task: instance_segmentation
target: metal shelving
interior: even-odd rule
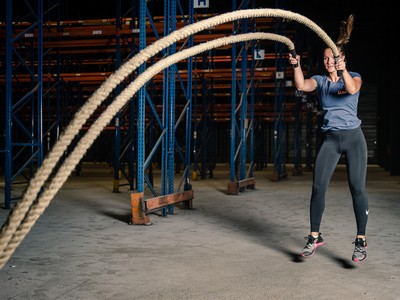
[[[117,192],[125,177],[132,190],[144,191],[144,184],[152,186],[151,162],[160,159],[163,183],[161,189],[150,188],[154,194],[169,194],[181,188],[173,185],[175,175],[180,171],[175,165],[183,166],[182,182],[185,190],[190,181],[192,160],[196,162],[193,171],[198,171],[197,164],[201,164],[203,179],[208,156],[199,160],[195,155],[219,146],[206,142],[207,132],[197,135],[205,138],[200,142],[193,138],[193,131],[199,126],[216,132],[227,125],[233,119],[232,104],[236,91],[232,89],[232,83],[236,81],[240,84],[239,92],[249,100],[240,110],[239,123],[231,125],[231,130],[236,130],[238,124],[239,139],[230,150],[233,158],[235,149],[241,142],[240,163],[232,162],[234,176],[240,173],[239,180],[252,176],[254,146],[260,141],[254,140],[254,120],[263,123],[276,123],[276,95],[289,90],[285,100],[278,99],[286,113],[279,126],[299,121],[299,115],[306,116],[305,104],[296,107],[293,87],[280,87],[280,91],[276,91],[276,50],[273,43],[263,42],[261,46],[266,49],[264,60],[259,64],[244,44],[240,47],[237,64],[233,64],[232,46],[221,47],[207,54],[191,58],[171,67],[162,74],[156,75],[148,85],[139,92],[128,106],[122,110],[104,130],[112,133],[113,139],[110,161],[114,167],[114,191]],[[0,85],[8,87],[6,99],[8,109],[15,106],[15,96],[30,90],[35,92],[37,104],[17,107],[21,124],[34,122],[37,127],[29,130],[31,138],[29,144],[23,146],[32,150],[32,155],[20,168],[21,172],[15,172],[15,151],[10,149],[17,146],[15,137],[24,132],[8,126],[7,136],[12,137],[3,151],[6,156],[6,208],[10,204],[12,184],[16,183],[16,178],[26,170],[27,163],[32,164],[32,173],[40,166],[43,157],[79,108],[91,95],[122,63],[159,38],[187,24],[207,18],[214,14],[194,12],[192,7],[182,15],[178,14],[179,0],[164,0],[165,10],[164,16],[152,16],[147,6],[147,1],[142,1],[126,13],[117,9],[117,18],[77,20],[62,20],[61,14],[54,20],[43,14],[43,1],[38,0],[37,15],[41,17],[37,23],[27,21],[15,22],[12,18],[12,12],[7,11],[8,21],[0,24],[0,36],[10,42],[0,50],[9,63],[8,73],[0,76]],[[166,54],[172,54],[184,48],[237,32],[234,24],[224,24],[197,34],[185,41],[180,41],[143,65],[114,91],[112,98],[148,66],[160,60]],[[261,18],[254,20],[241,20],[241,31],[246,32],[252,30],[274,32],[277,27],[273,18]],[[14,53],[22,49],[35,51],[38,58],[26,59],[24,63],[18,64]],[[97,110],[82,129],[82,134],[107,106],[108,99]],[[291,77],[291,69],[281,65],[279,69],[285,72],[285,78]],[[293,38],[295,31],[290,25],[285,30],[285,35]],[[26,72],[17,71],[20,66],[32,66],[35,70]],[[7,111],[6,117],[7,123],[16,118]],[[177,129],[180,125],[187,129],[177,135]],[[34,105],[40,115],[31,115]],[[206,67],[199,67],[205,61],[212,62]],[[280,54],[283,60],[284,49],[280,49]],[[37,89],[31,88],[36,79]],[[254,7],[254,1],[250,1],[250,7]],[[156,143],[160,137],[163,143]],[[24,179],[29,181],[31,174]],[[212,94],[212,101],[207,97]],[[109,133],[104,138],[111,138]],[[215,131],[211,125],[216,124]]]

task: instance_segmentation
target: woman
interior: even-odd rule
[[[320,225],[325,206],[325,195],[329,183],[340,157],[344,155],[346,163],[349,185],[353,202],[353,207],[356,219],[357,229],[356,238],[354,242],[355,248],[351,259],[356,262],[363,261],[366,257],[367,244],[366,239],[366,230],[369,208],[365,187],[367,164],[367,148],[365,138],[360,126],[361,122],[357,115],[358,102],[362,80],[360,74],[347,70],[344,49],[344,45],[348,42],[353,26],[353,16],[351,15],[347,22],[342,22],[343,27],[337,45],[341,56],[335,61],[333,52],[330,48],[324,49],[323,60],[327,75],[315,75],[305,80],[300,64],[300,56],[293,57],[289,53],[289,61],[294,67],[294,82],[297,89],[304,92],[310,92],[315,91],[323,110],[323,122],[321,130],[324,134],[324,138],[315,160],[312,191],[310,206],[310,233],[307,238],[307,242],[300,255],[304,257],[310,257],[315,253],[316,249],[324,244],[320,231]],[[339,77],[338,71],[342,72]]]

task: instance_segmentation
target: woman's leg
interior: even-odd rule
[[[314,167],[313,182],[312,192],[310,206],[310,225],[312,234],[318,234],[325,205],[325,196],[328,185],[341,155],[340,150],[340,139],[337,135],[328,133],[325,138],[323,143],[317,155]]]
[[[353,201],[353,207],[356,219],[357,227],[357,237],[365,237],[369,210],[368,199],[366,193],[365,186],[367,167],[367,147],[365,137],[360,127],[359,130],[355,131],[353,135],[347,135],[343,142],[343,146],[345,149],[349,185]]]

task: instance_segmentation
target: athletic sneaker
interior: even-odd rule
[[[352,243],[355,244],[355,248],[352,256],[352,260],[355,262],[359,262],[364,260],[365,259],[367,254],[366,252],[367,246],[367,242],[361,238],[356,238],[356,240]]]
[[[313,255],[318,247],[322,246],[324,243],[324,241],[321,236],[321,234],[320,232],[317,238],[315,238],[311,235],[307,235],[309,236],[304,238],[308,241],[300,254],[303,257],[309,257]]]

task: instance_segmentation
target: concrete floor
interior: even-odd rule
[[[344,167],[338,166],[329,188],[321,232],[326,242],[312,258],[300,259],[298,253],[305,244],[304,238],[308,233],[308,216],[312,174],[308,172],[300,176],[289,175],[288,179],[273,183],[267,177],[273,173],[269,168],[256,172],[256,188],[234,196],[226,194],[230,171],[225,165],[218,166],[212,179],[192,181],[194,191],[193,210],[175,209],[175,214],[166,216],[150,215],[151,225],[129,225],[131,213],[130,198],[131,191],[124,185],[119,193],[112,193],[112,172],[107,167],[98,165],[84,165],[81,176],[71,176],[7,263],[0,272],[0,299],[196,299],[336,299],[400,299],[400,178],[392,176],[377,166],[369,166],[367,188],[369,196],[370,210],[368,229],[368,256],[365,262],[353,263],[351,259],[355,234],[355,222]],[[9,210],[0,209],[0,222],[6,220]]]

